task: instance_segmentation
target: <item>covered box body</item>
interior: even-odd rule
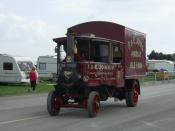
[[[79,24],[69,28],[67,32],[68,33],[75,33],[76,36],[88,36],[86,35],[102,38],[109,39],[109,40],[118,42],[121,44],[121,48],[122,56],[121,55],[122,63],[121,61],[122,66],[124,69],[124,76],[123,74],[124,79],[136,79],[140,76],[141,76],[145,75],[146,69],[146,36],[145,34],[140,32],[121,25],[114,23],[108,22],[97,21],[93,22],[90,22]]]

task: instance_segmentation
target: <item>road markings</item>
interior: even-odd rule
[[[153,123],[145,121],[139,121],[141,122],[145,125],[151,127],[159,128],[158,127],[158,126]]]
[[[4,121],[0,122],[0,125],[2,125],[14,123],[24,121],[36,119],[45,118],[50,116],[48,115],[39,115],[41,116],[37,116],[25,118],[19,119],[8,121]],[[69,113],[77,111],[80,111],[78,110],[67,110],[69,111],[65,111],[60,114],[62,114]]]
[[[35,119],[43,118],[49,116],[47,115],[41,115],[39,116],[29,117],[27,118],[19,119],[8,121],[6,121],[0,122],[0,125],[9,124],[17,122],[25,121]]]

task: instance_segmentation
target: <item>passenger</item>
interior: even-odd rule
[[[74,54],[74,57],[75,61],[81,61],[82,59],[82,58],[80,54],[81,53],[76,53],[78,54]]]
[[[82,62],[82,61],[86,61],[85,54],[84,53],[80,54],[79,52],[76,54],[74,54],[75,61]]]
[[[73,51],[74,55],[74,60],[76,61],[80,61],[81,58],[80,53],[78,50],[77,45],[75,43]],[[76,43],[77,43],[77,42],[76,41]]]
[[[37,71],[36,73],[35,67],[32,67],[32,70],[31,70],[29,75],[31,87],[33,90],[34,91],[35,91],[37,78],[38,78]]]

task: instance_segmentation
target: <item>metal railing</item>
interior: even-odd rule
[[[164,71],[162,72],[147,72],[147,75],[144,77],[140,78],[140,82],[141,82],[144,83],[142,82],[156,81],[162,81],[173,80],[174,79],[175,81],[175,71],[170,72]]]

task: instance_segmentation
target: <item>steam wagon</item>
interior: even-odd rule
[[[110,97],[121,100],[125,100],[128,107],[134,107],[137,105],[140,93],[141,93],[140,89],[139,78],[140,77],[145,75],[146,67],[146,59],[145,55],[146,45],[146,35],[143,33],[115,23],[100,21],[93,21],[76,25],[71,27],[67,29],[66,37],[56,38],[52,40],[58,44],[55,49],[57,53],[57,81],[54,87],[56,89],[48,94],[47,101],[47,108],[48,112],[51,116],[58,115],[62,107],[66,108],[70,107],[79,108],[83,108],[87,109],[89,117],[96,117],[100,109],[100,101],[106,101]],[[66,53],[66,57],[61,61],[61,50],[62,46]]]

